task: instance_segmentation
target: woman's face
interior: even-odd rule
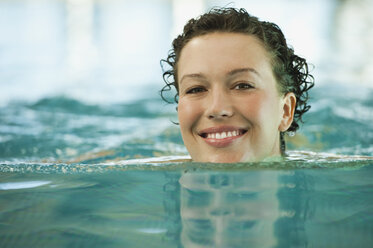
[[[183,140],[194,162],[226,162],[257,161],[270,156],[280,155],[279,131],[285,131],[290,125],[292,121],[295,103],[295,96],[291,92],[285,96],[281,96],[277,89],[277,83],[272,72],[269,55],[261,43],[254,37],[249,35],[236,33],[213,33],[196,37],[187,43],[181,52],[177,67],[179,92],[178,116]]]

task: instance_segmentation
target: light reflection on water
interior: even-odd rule
[[[325,34],[320,34],[312,44],[321,44],[321,50],[311,47],[309,51],[321,51],[313,57],[327,62],[310,61],[316,65],[316,72],[328,72],[318,86],[311,93],[312,107],[299,134],[288,140],[288,149],[306,152],[290,152],[286,162],[219,165],[184,162],[176,163],[169,160],[188,159],[178,128],[172,121],[177,121],[175,106],[167,106],[159,100],[158,91],[162,86],[158,61],[166,55],[170,42],[172,7],[170,1],[95,1],[94,11],[81,18],[91,26],[85,29],[80,26],[66,28],[67,21],[77,17],[76,12],[66,13],[65,1],[0,1],[0,26],[5,35],[0,35],[0,85],[0,247],[7,247],[296,247],[372,247],[373,219],[372,161],[351,155],[373,156],[373,93],[369,86],[368,74],[371,62],[364,56],[372,49],[370,45],[359,46],[372,32],[367,29],[358,41],[352,41],[355,49],[347,49],[345,23],[338,23],[343,28],[333,29],[343,45],[348,65],[334,61],[344,54],[329,48],[336,47],[334,42],[320,43]],[[352,1],[338,1],[345,4],[337,23],[349,16],[359,12],[357,6],[346,10]],[[284,28],[299,36],[297,25]],[[352,86],[330,83],[342,78]],[[303,6],[302,11],[314,18],[314,13]],[[317,8],[327,15],[327,4]],[[307,4],[314,6],[326,1],[314,1]],[[320,27],[322,21],[305,25]],[[261,10],[268,14],[274,12],[266,7]],[[328,51],[326,59],[321,56],[322,51]],[[365,65],[356,70],[356,64],[350,61]],[[77,10],[90,1],[82,1]],[[359,87],[365,79],[368,87]],[[141,49],[133,49],[134,45],[141,45]],[[205,1],[208,6],[213,1]]]
[[[165,156],[181,156],[188,154],[183,144],[178,125],[171,123],[178,121],[174,105],[167,105],[158,98],[139,99],[130,103],[116,104],[88,104],[65,97],[52,97],[43,99],[33,103],[21,102],[13,102],[4,107],[0,107],[0,161],[36,162],[62,162],[99,163],[107,161]],[[373,94],[372,90],[366,89],[365,98],[357,98],[358,92],[353,94],[353,86],[331,85],[315,88],[311,93],[311,111],[304,116],[305,123],[294,137],[287,137],[288,150],[300,150],[316,152],[314,156],[318,156],[322,153],[333,153],[339,155],[354,155],[373,156],[373,128],[371,124],[373,120],[373,103],[370,99]],[[335,90],[329,98],[327,93]]]
[[[260,169],[260,164],[233,165],[228,168],[205,164],[193,165],[169,164],[139,168],[135,163],[125,169],[112,167],[83,172],[73,171],[42,171],[32,170],[16,173],[0,172],[1,185],[24,185],[24,187],[9,187],[0,191],[0,222],[0,247],[66,247],[72,244],[84,247],[248,247],[371,247],[373,240],[371,234],[373,229],[372,200],[373,186],[371,181],[373,164],[371,160],[365,162],[359,161],[345,162],[343,167],[333,168],[326,163],[323,168],[273,169]],[[39,182],[38,187],[25,187],[26,184]]]

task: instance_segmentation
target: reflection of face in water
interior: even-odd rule
[[[274,223],[279,217],[279,209],[277,197],[277,191],[278,187],[277,178],[278,174],[270,171],[262,173],[255,172],[243,174],[241,173],[184,173],[180,179],[181,191],[180,202],[180,207],[182,223],[181,242],[186,247],[248,247],[251,245],[257,247],[271,247],[277,244],[274,234]]]
[[[259,169],[245,171],[198,171],[176,174],[165,188],[165,192],[171,197],[171,201],[166,201],[167,210],[168,236],[185,247],[370,247],[373,242],[372,236],[373,224],[371,210],[372,203],[371,194],[371,171],[364,170],[336,169],[321,170],[317,169],[297,170],[265,170]]]

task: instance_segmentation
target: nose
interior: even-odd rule
[[[231,117],[234,113],[230,98],[229,97],[228,93],[223,90],[217,89],[211,91],[210,95],[208,98],[208,106],[206,110],[206,115],[208,119],[223,119]]]

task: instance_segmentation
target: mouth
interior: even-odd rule
[[[221,127],[214,127],[202,130],[198,133],[199,136],[205,140],[208,144],[213,146],[216,147],[225,147],[229,145],[235,140],[243,136],[248,130],[243,128],[239,128],[231,126],[223,126]]]

